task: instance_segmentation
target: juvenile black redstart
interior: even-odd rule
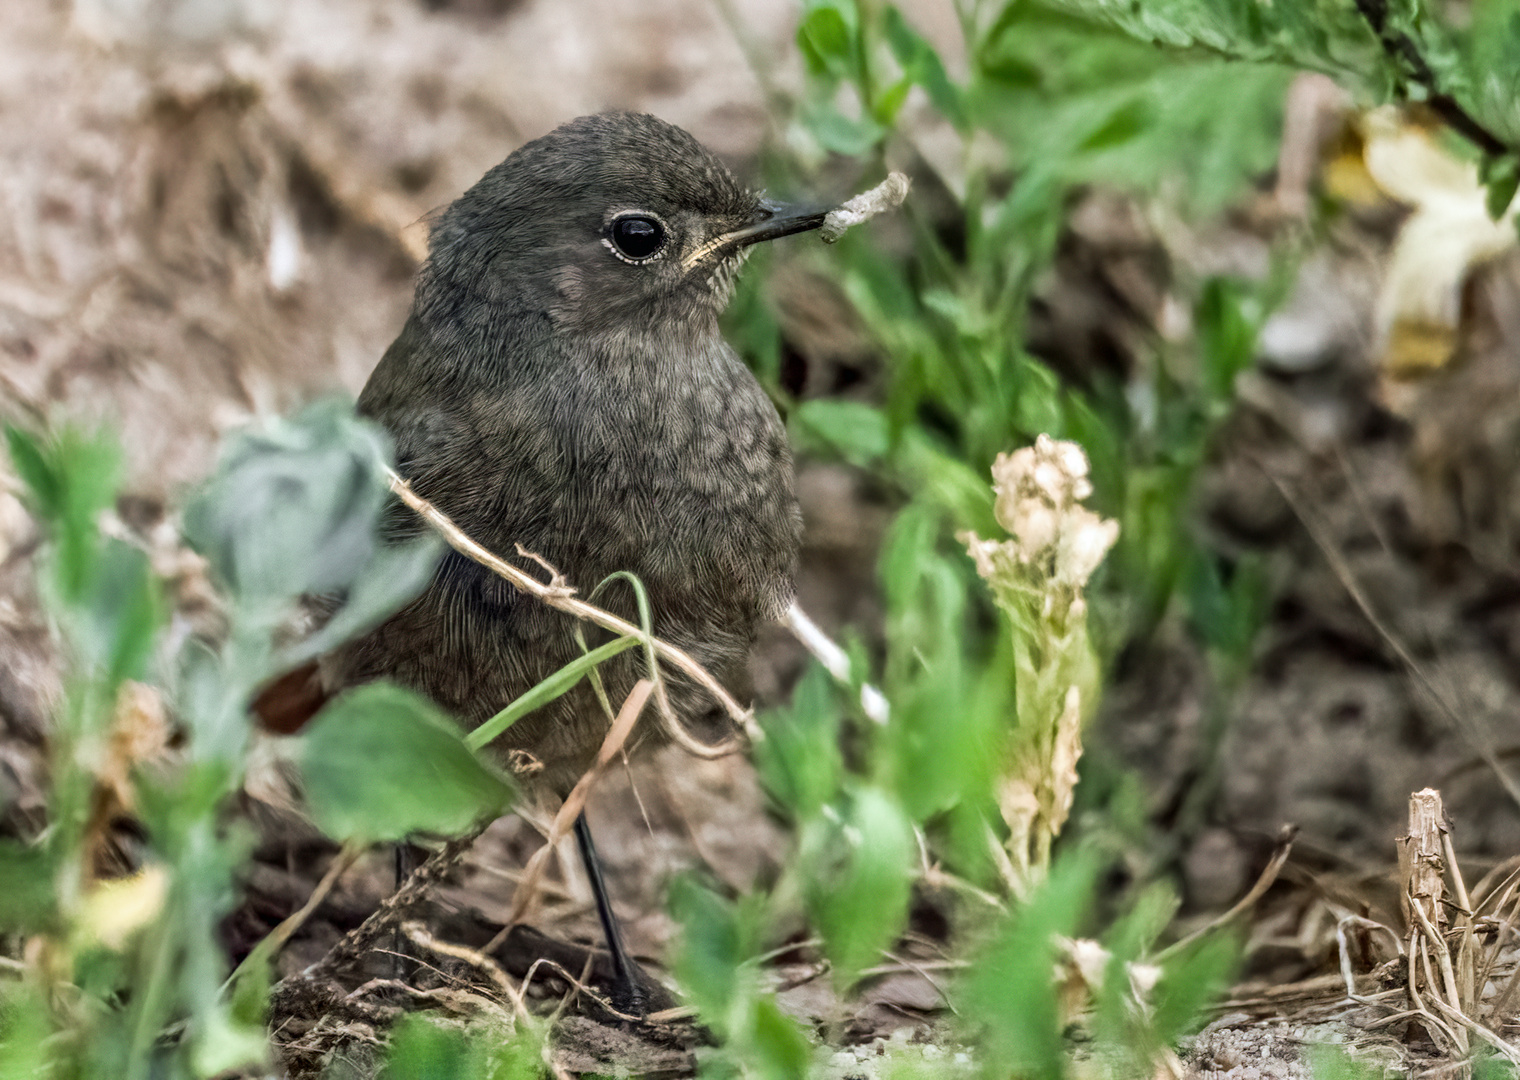
[[[747,662],[761,620],[781,616],[790,600],[801,527],[784,427],[765,391],[719,333],[719,319],[750,245],[821,226],[825,213],[776,205],[740,184],[726,166],[686,132],[651,116],[613,113],[576,119],[516,150],[443,212],[434,225],[409,319],[367,382],[358,407],[394,436],[399,472],[473,538],[508,559],[521,547],[540,556],[584,592],[616,571],[631,571],[648,587],[656,635],[688,651],[743,701],[748,695]],[[581,653],[574,620],[521,593],[474,562],[451,552],[422,596],[375,630],[322,662],[322,687],[329,692],[382,676],[416,688],[474,727]],[[585,682],[564,697],[518,721],[492,746],[532,763],[538,781],[563,794],[591,763],[608,729],[606,714]],[[602,888],[584,817],[576,825],[618,974],[614,997],[622,1008],[639,1009],[641,994]],[[716,706],[693,682],[671,677],[670,694],[677,716],[700,727]],[[608,698],[619,703],[641,673],[642,652],[630,649],[600,669]],[[632,590],[615,583],[598,600],[629,619],[637,619]],[[399,539],[424,525],[400,506],[389,522]]]

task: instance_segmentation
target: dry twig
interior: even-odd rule
[[[452,548],[500,576],[519,590],[551,607],[622,636],[645,639],[643,628],[578,598],[560,574],[550,566],[551,581],[545,584],[493,553],[463,532],[452,520],[429,501],[416,494],[405,479],[389,468],[387,474],[391,490],[443,537]],[[740,705],[727,690],[686,651],[652,636],[648,641],[656,654],[702,686],[755,741],[763,737],[754,721],[753,711]],[[720,758],[738,749],[733,739],[709,747],[691,736],[669,710],[661,695],[661,715],[671,740],[693,755],[706,759]],[[543,559],[523,553],[545,566]]]
[[[511,907],[502,929],[485,948],[484,952],[491,953],[502,943],[511,926],[521,922],[537,893],[537,883],[560,840],[567,835],[581,812],[591,789],[617,757],[653,691],[653,683],[647,679],[641,679],[626,699],[604,741],[594,764],[577,782],[555,816],[544,845],[531,857],[514,892]]]
[[[1205,935],[1232,921],[1248,911],[1273,884],[1291,852],[1293,842],[1299,830],[1296,825],[1286,825],[1280,831],[1270,860],[1248,892],[1226,912],[1159,952],[1150,961],[1159,964]]]
[[[451,839],[413,870],[401,887],[358,927],[346,934],[320,959],[299,973],[282,980],[271,992],[272,1001],[295,992],[298,984],[314,984],[351,965],[372,948],[384,933],[460,860],[491,821],[483,820],[466,833]]]

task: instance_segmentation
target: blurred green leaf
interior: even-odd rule
[[[263,429],[236,436],[221,457],[216,473],[185,511],[185,533],[208,556],[219,575],[240,599],[256,603],[285,602],[303,594],[326,594],[346,589],[365,575],[377,548],[377,524],[389,497],[384,468],[391,454],[388,440],[378,427],[356,417],[346,402],[330,401],[314,404],[293,420],[274,420]],[[367,609],[377,606],[373,594],[368,595]],[[416,574],[402,582],[413,588]],[[383,589],[384,581],[369,587]],[[420,522],[410,531],[421,532]]]
[[[293,669],[347,641],[358,637],[381,622],[422,591],[433,578],[445,545],[438,535],[431,533],[404,544],[380,546],[374,549],[349,588],[344,592],[342,602],[321,629],[282,651],[275,663],[277,668]]]
[[[1057,999],[1052,984],[1058,937],[1074,937],[1092,901],[1098,863],[1084,852],[1057,859],[1049,877],[1020,908],[1012,913],[986,946],[974,952],[972,966],[958,984],[955,1000],[963,1017],[977,1029],[986,1062],[996,1062],[999,1073],[1055,1079],[1066,1073]]]
[[[152,573],[147,554],[114,539],[101,546],[92,574],[94,585],[84,602],[95,653],[103,667],[107,685],[113,687],[123,680],[142,678],[157,641],[157,634],[163,620],[165,605],[158,582]]]
[[[544,1064],[541,1033],[532,1029],[521,1029],[505,1037],[500,1029],[484,1025],[467,1028],[422,1014],[410,1014],[402,1017],[393,1029],[386,1064],[380,1074],[383,1080],[535,1080],[548,1074]]]
[[[1188,559],[1183,581],[1190,624],[1198,639],[1233,663],[1244,665],[1249,661],[1253,644],[1270,613],[1272,594],[1269,581],[1259,557],[1244,557],[1229,568],[1228,577],[1221,559],[1209,553],[1195,550]]]
[[[1179,905],[1171,883],[1159,882],[1142,889],[1130,908],[1111,925],[1103,936],[1103,944],[1111,956],[1094,1003],[1093,1031],[1095,1036],[1129,1057],[1133,1068],[1142,1069],[1149,1060],[1153,1033],[1135,1030],[1138,1022],[1128,966],[1143,959],[1172,920]]]
[[[1205,283],[1195,308],[1195,324],[1199,349],[1206,381],[1205,389],[1215,401],[1226,402],[1233,399],[1236,375],[1252,366],[1264,313],[1251,285],[1217,277]]]
[[[754,1052],[753,1061],[759,1075],[776,1080],[805,1080],[809,1073],[808,1066],[811,1055],[811,1046],[797,1022],[783,1013],[772,997],[762,997],[755,1006],[751,1044]]]
[[[1498,157],[1485,157],[1480,163],[1480,179],[1486,187],[1486,206],[1489,216],[1497,221],[1506,213],[1520,185],[1520,155],[1508,154]]]
[[[796,39],[806,61],[815,73],[831,75],[836,78],[845,78],[857,75],[860,51],[859,37],[859,13],[853,0],[806,0]]]
[[[46,847],[23,845],[8,839],[0,838],[0,927],[10,932],[35,932],[46,927],[55,916],[54,879],[57,868],[56,860]]]
[[[1304,1055],[1309,1068],[1309,1075],[1315,1080],[1386,1080],[1391,1072],[1382,1061],[1380,1055],[1376,1061],[1359,1061],[1349,1055],[1344,1046],[1316,1043],[1304,1047]],[[1480,1065],[1474,1072],[1474,1077],[1483,1080],[1512,1080],[1514,1072],[1513,1067],[1505,1067],[1491,1075],[1486,1075]]]
[[[738,988],[739,968],[749,957],[748,937],[732,904],[687,875],[675,878],[671,883],[669,902],[672,917],[682,929],[672,957],[673,969],[687,997],[707,1023],[715,1024],[720,1032],[725,1032]]]
[[[390,684],[373,682],[342,695],[321,712],[302,737],[299,757],[306,795],[316,822],[329,835],[337,839],[397,840],[417,831],[451,834],[461,832],[482,817],[502,814],[513,797],[508,782],[482,764],[463,742],[455,726],[433,705],[414,693]]]
[[[791,706],[764,713],[761,720],[766,737],[754,745],[755,762],[765,788],[784,813],[801,822],[812,817],[838,794],[844,768],[839,746],[839,708],[832,678],[819,664],[809,667],[794,691]]]
[[[819,816],[804,824],[799,845],[808,910],[823,939],[825,951],[840,986],[852,986],[862,969],[876,962],[901,931],[907,915],[912,868],[916,855],[911,823],[895,800],[879,788],[863,787],[849,794],[836,814]]]
[[[1154,1036],[1164,1045],[1175,1046],[1178,1039],[1199,1027],[1204,1009],[1227,989],[1239,963],[1239,947],[1227,934],[1215,933],[1203,938],[1167,961],[1153,997],[1154,1005],[1151,1021]]]
[[[857,156],[865,153],[881,141],[887,130],[868,115],[853,119],[844,115],[830,100],[815,100],[805,104],[798,115],[802,124],[824,150],[848,156]]]
[[[832,451],[851,464],[865,466],[878,462],[888,452],[890,441],[886,418],[880,410],[860,402],[823,398],[802,402],[792,413],[791,424],[794,442],[800,446]]]
[[[71,603],[81,597],[93,579],[99,536],[96,517],[113,504],[121,468],[120,452],[113,440],[103,433],[89,435],[69,426],[45,439],[7,425],[6,436],[12,462],[27,489],[27,500],[41,521],[48,527],[55,549],[51,558],[54,578],[61,602]]]
[[[672,956],[672,968],[689,1002],[696,1007],[699,1017],[719,1035],[723,1046],[703,1063],[703,1076],[755,1075],[776,1080],[803,1080],[812,1049],[801,1027],[780,1011],[772,997],[758,992],[754,961],[765,922],[767,896],[751,894],[736,903],[726,900],[688,875],[676,878],[670,889],[670,911],[680,928]]]
[[[961,90],[949,78],[938,54],[908,23],[896,6],[888,5],[882,15],[884,33],[894,56],[908,79],[922,87],[935,107],[947,119],[959,129],[966,130],[970,124]]]
[[[64,480],[57,473],[36,437],[19,428],[7,424],[5,430],[11,462],[20,480],[26,486],[33,509],[46,521],[54,521],[62,515],[64,503]]]
[[[0,1080],[33,1080],[54,1075],[55,1047],[49,1046],[49,1038],[53,1033],[47,1005],[38,989],[30,982],[8,985],[0,996]]]

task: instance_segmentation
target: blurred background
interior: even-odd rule
[[[1308,1],[1273,5],[1045,3],[784,3],[777,0],[36,0],[0,8],[0,410],[10,423],[82,420],[119,431],[128,467],[116,510],[124,528],[172,550],[177,508],[211,468],[225,433],[329,393],[355,394],[404,320],[432,214],[518,145],[573,117],[610,108],[647,111],[688,129],[754,183],[783,195],[841,199],[899,168],[915,179],[908,206],[830,248],[798,239],[754,259],[730,313],[728,335],[776,399],[793,435],[807,532],[799,600],[886,690],[911,741],[881,759],[916,819],[948,806],[955,776],[903,780],[903,760],[941,744],[952,773],[961,716],[1013,716],[1008,634],[958,535],[994,536],[991,463],[1044,432],[1081,443],[1092,462],[1093,506],[1122,530],[1086,597],[1103,692],[1089,719],[1069,833],[1104,845],[1117,893],[1161,878],[1175,883],[1186,916],[1220,910],[1245,892],[1288,822],[1301,838],[1246,946],[1246,975],[1300,979],[1333,962],[1324,904],[1383,915],[1395,909],[1395,846],[1414,789],[1442,788],[1459,852],[1481,871],[1520,852],[1515,716],[1520,706],[1520,580],[1516,559],[1520,411],[1520,264],[1510,203],[1520,155],[1513,11],[1503,2],[1434,5],[1426,22]],[[674,870],[700,864],[736,894],[773,879],[788,858],[787,817],[767,803],[748,761],[643,763],[599,790],[591,814],[638,952],[659,956],[673,931],[662,893]],[[12,819],[42,812],[44,734],[61,675],[31,583],[38,530],[9,475],[0,488],[0,786]],[[230,937],[247,945],[302,900],[332,848],[292,861],[287,837],[250,882]],[[507,901],[494,866],[520,866],[532,833],[506,821],[484,838],[449,902],[499,918]],[[786,706],[806,655],[777,628],[755,660],[762,707]],[[387,886],[380,861],[335,893],[347,908],[288,962],[311,961]],[[918,984],[868,1022],[934,1008]],[[594,923],[583,903],[562,917],[588,936]],[[844,768],[864,760],[847,732]],[[1423,61],[1388,46],[1401,33]]]

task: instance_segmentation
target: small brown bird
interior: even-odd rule
[[[825,213],[779,206],[748,190],[691,135],[650,115],[606,114],[577,119],[516,150],[448,208],[436,222],[408,321],[359,397],[359,411],[383,425],[395,439],[399,472],[473,538],[506,558],[521,546],[548,561],[584,593],[616,571],[632,571],[649,590],[655,634],[691,653],[742,701],[748,697],[747,663],[760,621],[782,615],[790,599],[800,533],[789,449],[778,413],[754,377],[720,335],[718,321],[751,244],[819,227]],[[387,678],[416,688],[474,727],[581,653],[574,620],[520,593],[476,563],[451,552],[424,593],[381,626],[322,661],[320,696],[368,680]],[[585,684],[518,722],[492,745],[503,754],[531,755],[538,782],[563,795],[594,759],[609,724],[589,685]],[[618,1004],[636,1010],[642,1001],[602,887],[584,817],[576,825],[618,973]],[[671,677],[671,700],[682,721],[700,726],[716,714],[712,699],[688,680]],[[619,702],[641,674],[641,652],[631,649],[600,669],[608,696]],[[598,599],[620,615],[637,620],[632,590],[619,582]],[[421,521],[399,504],[388,523],[398,539],[423,529]]]

